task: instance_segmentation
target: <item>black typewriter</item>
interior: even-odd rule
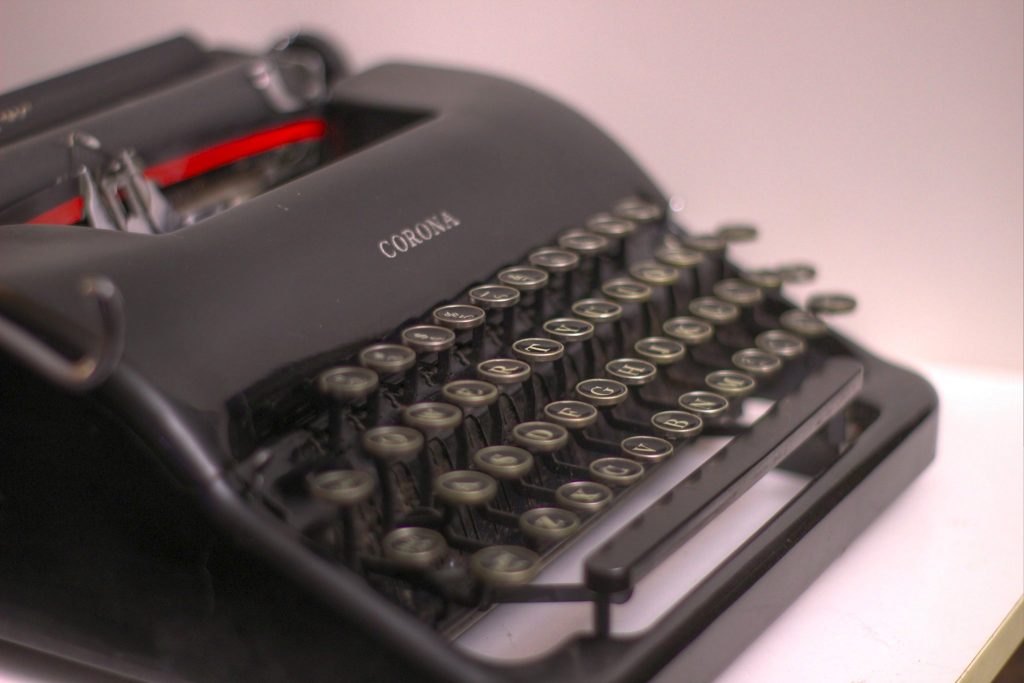
[[[461,71],[391,63],[352,76],[327,42],[301,33],[258,55],[209,50],[181,37],[0,97],[0,639],[125,677],[157,681],[641,681],[659,675],[686,681],[710,680],[771,622],[934,457],[937,397],[925,381],[874,356],[828,327],[829,318],[855,307],[846,294],[812,293],[799,308],[786,296],[815,275],[807,264],[741,268],[730,258],[757,230],[737,223],[703,233],[681,223],[664,195],[622,149],[580,115],[541,94],[505,80]],[[736,521],[733,511],[772,477],[785,482],[786,495],[752,523]]]

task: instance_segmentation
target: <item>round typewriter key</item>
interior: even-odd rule
[[[564,447],[568,441],[568,431],[560,425],[541,421],[532,421],[518,424],[512,429],[512,438],[520,446],[532,452],[549,453],[557,451]]]
[[[716,393],[704,391],[691,391],[680,396],[678,400],[680,407],[687,411],[706,419],[720,416],[728,409],[729,403],[726,398]]]
[[[602,253],[608,250],[610,246],[610,242],[605,236],[582,230],[574,230],[561,235],[558,239],[558,243],[561,248],[575,253],[582,256],[594,256]]]
[[[498,398],[498,389],[492,384],[486,381],[466,379],[449,382],[442,387],[442,396],[446,401],[464,408],[487,406],[493,404]]]
[[[564,508],[578,512],[588,513],[596,513],[613,500],[613,492],[606,486],[597,482],[581,481],[565,483],[557,489],[555,494],[556,502]]]
[[[592,477],[607,485],[622,486],[628,486],[641,478],[644,473],[643,465],[629,459],[618,457],[604,457],[590,462],[589,469]]]
[[[513,287],[505,285],[482,285],[469,290],[469,297],[473,304],[485,310],[492,310],[505,309],[516,305],[520,300],[521,296],[519,290]]]
[[[769,290],[774,290],[780,288],[782,284],[782,279],[777,271],[765,269],[746,271],[741,275],[743,280],[759,288]]]
[[[576,316],[590,321],[595,323],[612,322],[619,320],[622,316],[622,307],[616,303],[601,299],[585,299],[576,302],[571,306],[572,313]]]
[[[597,421],[598,413],[595,407],[587,403],[571,400],[551,402],[544,407],[544,417],[549,421],[570,430],[582,429],[592,425]]]
[[[480,470],[499,480],[518,480],[533,470],[534,460],[531,453],[522,448],[506,445],[490,446],[477,450],[472,457],[473,464]]]
[[[726,242],[722,237],[715,235],[686,235],[682,237],[682,246],[704,253],[715,253],[724,251],[726,247]]]
[[[779,318],[780,325],[788,330],[804,337],[811,338],[821,337],[828,333],[828,327],[823,321],[811,313],[798,309],[791,309],[781,314]]]
[[[498,487],[494,478],[483,472],[472,470],[453,470],[435,477],[434,487],[435,495],[445,503],[452,505],[478,506],[487,504],[497,495]]]
[[[532,363],[543,363],[556,361],[562,358],[564,354],[564,345],[559,341],[543,338],[524,338],[516,341],[512,346],[513,353],[522,360]]]
[[[641,357],[658,365],[668,365],[679,361],[685,356],[686,348],[684,344],[674,339],[663,337],[648,337],[638,340],[634,345],[634,351]]]
[[[829,315],[851,313],[856,307],[856,299],[851,296],[843,294],[819,294],[810,297],[807,303],[807,307],[809,311],[817,315]]]
[[[801,337],[783,330],[769,330],[759,334],[755,339],[755,345],[760,349],[784,359],[794,358],[804,353],[807,345]]]
[[[728,324],[736,321],[739,316],[739,309],[735,304],[723,301],[714,297],[700,297],[690,301],[689,310],[693,315],[707,320],[715,324]]]
[[[317,387],[321,394],[333,400],[345,402],[350,402],[360,400],[370,395],[377,387],[379,382],[377,373],[367,368],[352,366],[342,366],[329,369],[320,374],[317,379]]]
[[[484,584],[494,587],[510,587],[528,584],[540,570],[540,559],[537,554],[521,546],[503,545],[486,547],[474,553],[470,559],[470,570],[474,576]]]
[[[627,237],[635,232],[637,228],[637,223],[629,219],[617,217],[607,213],[601,213],[593,216],[586,221],[586,229],[591,232],[613,239],[618,240]]]
[[[726,224],[719,227],[716,231],[716,235],[724,240],[728,243],[738,243],[754,241],[758,235],[758,231],[755,226],[747,224]]]
[[[461,409],[451,404],[439,402],[424,402],[410,405],[404,408],[401,414],[403,422],[408,426],[424,430],[432,429],[439,430],[455,428],[461,424],[463,416]]]
[[[581,342],[591,339],[594,334],[594,325],[588,321],[572,318],[557,318],[544,322],[543,331],[558,341],[565,343]]]
[[[681,316],[667,320],[662,327],[665,334],[690,346],[696,346],[710,341],[714,335],[714,327],[708,322],[697,318]]]
[[[406,346],[395,344],[377,344],[360,350],[359,361],[361,365],[382,374],[393,374],[405,372],[415,364],[416,354],[412,349]]]
[[[812,281],[816,276],[816,269],[812,266],[808,264],[790,264],[779,267],[777,271],[782,282],[792,284],[799,284]]]
[[[416,456],[423,448],[425,441],[423,435],[414,428],[400,426],[382,426],[365,430],[361,440],[364,448],[371,456],[385,461],[406,460]]]
[[[715,283],[713,287],[713,294],[722,301],[743,307],[750,306],[760,302],[763,298],[762,290],[755,285],[739,279],[726,279]]]
[[[662,264],[652,260],[643,260],[632,264],[629,268],[629,275],[639,282],[652,286],[666,286],[674,284],[679,280],[680,274],[676,268]]]
[[[479,377],[496,385],[505,385],[518,384],[528,379],[532,373],[532,367],[524,361],[513,359],[496,358],[483,361],[477,364],[476,373]]]
[[[528,258],[531,265],[545,270],[549,272],[565,272],[573,270],[578,267],[580,260],[578,255],[565,249],[551,247],[547,247],[535,251],[530,254]]]
[[[654,255],[656,260],[666,265],[680,269],[691,268],[697,266],[704,260],[704,256],[702,252],[681,246],[661,245],[655,251]]]
[[[401,334],[402,342],[418,353],[440,352],[451,348],[455,342],[455,334],[449,329],[432,325],[418,325],[404,329]]]
[[[659,205],[642,197],[631,196],[623,199],[615,203],[612,209],[613,215],[639,223],[647,223],[657,221],[664,217],[664,209]]]
[[[752,393],[756,386],[756,381],[750,376],[741,372],[730,370],[717,370],[706,375],[705,382],[710,389],[723,396],[733,398],[743,397]]]
[[[657,463],[672,455],[675,447],[670,441],[659,437],[642,435],[627,437],[620,442],[621,452],[623,456],[646,462]]]
[[[616,380],[628,386],[641,386],[649,383],[655,379],[657,372],[657,368],[653,363],[643,360],[632,358],[620,358],[609,361],[605,366],[605,372]]]
[[[699,435],[703,428],[703,422],[699,416],[686,412],[673,410],[659,412],[651,417],[651,424],[669,439],[680,439],[691,438]]]
[[[652,295],[652,291],[649,286],[641,282],[628,278],[623,277],[605,281],[601,286],[601,292],[606,296],[618,302],[631,303],[643,303],[649,301]]]
[[[314,497],[342,507],[351,507],[361,504],[371,497],[375,488],[375,481],[370,473],[360,470],[330,470],[312,474],[308,480],[310,492]]]
[[[747,348],[734,353],[731,358],[733,364],[739,369],[756,377],[767,377],[779,371],[783,364],[779,357],[757,348]]]
[[[541,507],[528,510],[521,514],[519,518],[519,528],[526,537],[539,541],[557,541],[568,537],[575,533],[580,527],[580,519],[576,514],[568,510],[554,507]]]
[[[575,386],[575,393],[584,401],[599,407],[609,407],[622,403],[628,396],[628,389],[626,385],[616,380],[595,378],[583,380]]]
[[[454,330],[459,330],[476,328],[484,323],[486,318],[485,311],[478,306],[462,304],[441,306],[433,311],[433,318],[438,325]]]
[[[538,290],[546,287],[549,281],[549,276],[546,271],[539,268],[529,267],[512,267],[499,272],[497,276],[498,281],[503,284],[515,288],[521,292]]]
[[[447,545],[443,536],[435,530],[419,527],[403,527],[391,531],[384,536],[381,543],[382,550],[385,557],[395,563],[411,569],[428,569],[442,560],[447,553]]]

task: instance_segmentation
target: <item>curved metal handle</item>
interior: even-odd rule
[[[114,283],[104,276],[90,276],[82,280],[82,294],[96,300],[102,328],[99,346],[94,352],[88,353],[73,361],[68,359],[18,324],[0,315],[0,346],[23,363],[50,381],[70,391],[83,392],[93,389],[107,379],[119,362],[124,349],[125,323],[122,295]]]

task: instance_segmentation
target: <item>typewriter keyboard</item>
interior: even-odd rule
[[[252,498],[284,520],[323,558],[354,573],[393,602],[441,631],[452,632],[490,606],[501,602],[594,599],[587,586],[531,586],[531,581],[552,557],[625,496],[659,474],[659,465],[709,437],[735,436],[750,428],[741,421],[744,402],[754,398],[776,401],[794,390],[837,349],[822,316],[847,312],[855,306],[852,298],[836,294],[812,296],[803,310],[782,299],[782,287],[811,280],[815,270],[805,264],[741,271],[725,258],[729,248],[757,237],[754,227],[728,224],[712,234],[688,234],[668,223],[662,206],[631,196],[512,264],[380,340],[355,350],[346,361],[309,380],[309,410],[238,466]]]

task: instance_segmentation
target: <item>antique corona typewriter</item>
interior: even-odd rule
[[[778,262],[742,269],[731,256],[757,232],[744,223],[693,231],[624,151],[581,116],[541,94],[506,80],[453,70],[394,63],[351,76],[326,42],[300,33],[258,56],[203,49],[187,37],[175,39],[0,97],[0,639],[127,677],[159,681],[640,681],[659,675],[688,682],[713,678],[791,602],[934,457],[937,397],[925,381],[876,358],[829,327],[829,317],[853,309],[854,299],[837,293],[791,295],[815,275],[811,266]]]

